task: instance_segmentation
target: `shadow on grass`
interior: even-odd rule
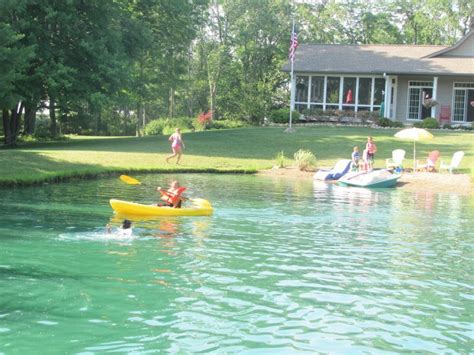
[[[300,149],[307,149],[315,153],[318,158],[334,160],[350,157],[354,145],[359,146],[361,152],[365,146],[367,136],[373,136],[378,147],[378,157],[385,159],[391,156],[391,151],[395,149],[406,149],[408,158],[413,148],[413,142],[398,139],[393,136],[399,129],[374,129],[363,127],[342,127],[320,126],[316,127],[297,127],[297,132],[292,134],[284,133],[283,127],[271,128],[250,128],[199,132],[182,134],[187,148],[183,153],[197,156],[234,158],[245,159],[274,159],[277,153],[284,150],[288,158]],[[23,151],[65,150],[84,151],[169,154],[171,150],[166,136],[150,136],[141,138],[133,137],[97,138],[73,139],[69,141],[31,144],[19,148]],[[421,157],[427,155],[429,151],[436,149],[441,151],[444,160],[448,159],[457,150],[464,150],[466,155],[470,155],[468,144],[462,149],[462,144],[443,143],[436,139],[437,134],[443,140],[455,140],[459,137],[467,135],[463,132],[435,132],[435,138],[429,141],[417,142],[417,156]]]

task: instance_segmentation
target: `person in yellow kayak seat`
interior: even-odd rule
[[[165,202],[164,206],[167,206],[175,208],[181,208],[182,203],[186,198],[183,197],[182,194],[186,189],[186,187],[180,186],[178,181],[174,180],[171,184],[168,190],[166,190],[160,187],[157,187],[157,191],[161,192],[161,199]],[[157,205],[160,206],[160,204]]]

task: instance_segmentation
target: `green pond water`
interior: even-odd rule
[[[192,353],[202,352],[259,354],[318,353],[468,353],[473,350],[474,328],[473,202],[472,198],[446,194],[416,193],[396,189],[375,191],[269,177],[217,175],[183,175],[178,178],[188,189],[188,195],[210,199],[216,211],[212,217],[166,217],[149,220],[134,220],[134,236],[129,239],[103,233],[106,222],[118,228],[121,218],[113,216],[108,200],[112,197],[151,203],[157,196],[152,186],[167,185],[176,175],[139,175],[150,187],[136,187],[123,184],[116,178],[1,190],[0,259],[0,354],[137,352]]]

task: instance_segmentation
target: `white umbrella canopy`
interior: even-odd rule
[[[427,130],[414,127],[410,128],[404,129],[396,133],[394,136],[401,139],[409,140],[413,140],[414,146],[413,154],[414,166],[413,170],[415,173],[416,169],[416,141],[432,139],[433,135],[429,132]]]

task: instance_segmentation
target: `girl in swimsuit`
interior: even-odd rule
[[[172,154],[166,158],[166,162],[169,162],[169,158],[170,159],[174,157],[177,156],[177,159],[176,164],[179,164],[182,155],[182,151],[185,147],[184,142],[181,136],[180,129],[176,127],[175,133],[174,133],[170,136],[168,140],[171,142],[171,146],[173,153],[174,154]]]

